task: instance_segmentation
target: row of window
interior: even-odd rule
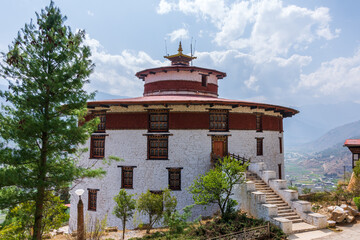
[[[168,188],[171,190],[181,190],[181,169],[183,168],[167,168],[168,170]],[[121,188],[128,189],[133,189],[133,182],[134,170],[135,166],[121,166],[122,170]]]
[[[148,136],[148,159],[168,160],[168,135],[159,135],[157,136]],[[91,140],[91,145],[90,158],[104,158],[105,154],[105,136],[92,135]],[[256,138],[256,150],[257,156],[263,156],[263,138]],[[282,144],[282,139],[283,138],[279,137],[279,153],[283,153]]]
[[[169,110],[153,110],[149,111],[148,130],[150,132],[167,132],[169,128]],[[209,131],[228,131],[228,114],[229,114],[228,110],[210,110],[209,115]],[[106,111],[97,111],[93,113],[93,117],[99,117],[100,121],[97,132],[105,132],[106,128]],[[263,122],[262,118],[262,114],[256,114],[256,132],[263,132],[262,122]]]
[[[168,168],[168,188],[171,190],[181,190],[181,169],[183,168]],[[136,167],[130,166],[121,166],[122,170],[122,177],[121,188],[126,189],[133,189],[133,169]],[[88,210],[92,211],[96,211],[97,201],[97,193],[100,189],[88,189]],[[163,192],[161,191],[151,191],[152,193],[156,194],[160,194]]]

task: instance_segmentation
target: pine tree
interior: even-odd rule
[[[94,66],[89,58],[91,53],[89,47],[82,45],[85,35],[84,31],[72,32],[70,28],[64,25],[66,19],[52,1],[40,14],[36,13],[37,18],[36,23],[31,22],[19,31],[18,35],[10,46],[7,53],[2,53],[3,60],[0,64],[0,76],[9,81],[9,91],[0,92],[1,97],[5,99],[8,103],[2,106],[0,114],[0,137],[2,141],[0,145],[0,209],[11,208],[18,204],[34,200],[35,204],[33,239],[41,239],[45,197],[47,192],[69,184],[73,180],[84,177],[95,177],[105,174],[102,169],[92,170],[76,166],[78,145],[84,144],[98,123],[97,118],[78,126],[78,121],[84,118],[86,111],[86,102],[93,98],[94,94],[88,94],[82,87],[89,82],[89,76],[93,70]]]

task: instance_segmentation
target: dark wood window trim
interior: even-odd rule
[[[202,74],[201,75],[201,84],[203,87],[207,87],[208,79],[208,75]]]
[[[256,113],[256,131],[258,132],[262,132],[263,130],[263,114],[258,113],[257,115]]]
[[[169,128],[169,110],[165,109],[160,109],[158,110],[149,110],[148,113],[148,131],[151,132],[168,132]]]
[[[179,191],[181,191],[181,172],[182,168],[167,168],[168,170],[168,185],[170,190]]]
[[[148,160],[168,160],[168,135],[149,135],[148,138]]]
[[[257,142],[256,147],[257,156],[262,156],[263,154],[263,139],[265,138],[256,138],[256,144]]]
[[[88,187],[87,191],[88,189],[88,211],[96,211],[97,209],[97,191],[98,193],[99,189],[89,189]]]
[[[92,114],[94,118],[99,117],[100,121],[99,125],[98,123],[98,128],[95,132],[99,133],[107,131],[106,130],[106,112],[105,110],[101,110],[99,111],[93,111]]]
[[[161,195],[163,194],[163,190],[150,190],[150,193],[154,194]]]
[[[135,166],[119,166],[117,167],[121,167],[121,188],[124,189],[133,189],[133,176],[134,172],[133,169],[137,167]]]
[[[209,131],[218,132],[226,132],[229,130],[228,123],[229,115],[229,111],[227,110],[210,110],[209,113]]]
[[[93,159],[100,159],[104,158],[105,154],[105,135],[93,135],[91,136],[90,151],[90,158]]]
[[[279,137],[279,149],[281,155],[283,152],[282,141],[282,137]]]

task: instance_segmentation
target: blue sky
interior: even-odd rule
[[[142,95],[143,83],[133,75],[141,69],[170,64],[165,58],[165,39],[169,55],[176,52],[179,40],[182,40],[184,53],[190,53],[191,38],[198,58],[193,65],[215,69],[226,72],[228,77],[220,81],[220,97],[270,103],[294,107],[312,104],[351,102],[360,103],[360,54],[359,1],[305,0],[282,1],[278,0],[235,1],[209,0],[183,0],[131,1],[59,0],[54,2],[68,18],[67,23],[73,30],[85,29],[87,33],[87,44],[91,47],[96,68],[91,78],[91,84],[86,88],[119,96],[137,97]],[[5,51],[20,29],[32,19],[36,18],[35,13],[49,4],[49,1],[37,0],[0,0],[0,8],[3,12],[0,16],[0,51]],[[5,81],[0,79],[0,84],[5,85]]]

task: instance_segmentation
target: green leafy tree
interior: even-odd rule
[[[177,203],[176,197],[170,195],[170,189],[165,189],[162,194],[158,194],[152,193],[148,190],[148,191],[140,195],[137,201],[137,210],[141,213],[147,215],[149,218],[149,222],[147,225],[147,233],[150,233],[150,229],[152,228],[154,224],[160,221],[164,214],[170,215],[175,210]]]
[[[217,204],[220,210],[222,218],[226,218],[230,214],[233,212],[234,206],[236,204],[235,200],[230,198],[235,185],[243,183],[245,180],[244,178],[247,165],[233,159],[229,157],[225,157],[219,160],[215,167],[209,171],[205,175],[201,175],[195,179],[193,183],[189,188],[189,192],[193,194],[193,198],[196,205],[208,205],[212,203]]]
[[[33,201],[29,201],[20,204],[15,207],[8,213],[5,221],[2,228],[0,230],[0,239],[26,239],[30,238],[31,228],[34,224],[35,202]],[[67,208],[59,197],[50,192],[46,192],[46,197],[44,202],[44,206],[42,226],[42,233],[47,233],[52,229],[56,229],[62,226],[64,222],[68,221],[69,215],[65,213]]]
[[[192,213],[191,211],[194,205],[190,205],[188,206],[187,206],[182,209],[183,213],[180,213],[180,212],[176,210],[169,215],[167,214],[164,215],[164,220],[165,224],[169,227],[169,234],[170,236],[174,234],[182,234],[186,228],[190,226],[191,222],[188,222],[189,217],[193,214]]]
[[[114,201],[116,202],[116,206],[114,208],[113,213],[117,218],[121,219],[123,227],[123,232],[122,239],[125,239],[126,222],[133,216],[136,206],[136,200],[132,198],[134,194],[129,194],[123,189],[121,189],[119,193],[119,194],[114,197]]]
[[[88,78],[94,67],[90,59],[90,48],[82,44],[85,37],[84,31],[72,32],[70,28],[64,25],[66,19],[52,1],[40,14],[36,13],[36,22],[32,21],[19,31],[18,35],[10,46],[7,53],[2,53],[2,61],[0,65],[0,76],[8,80],[9,84],[9,90],[0,92],[0,97],[4,98],[9,104],[3,105],[0,114],[0,136],[3,140],[0,144],[0,198],[0,209],[12,208],[18,204],[34,201],[34,214],[29,216],[33,216],[33,239],[41,239],[43,228],[46,192],[61,187],[66,186],[75,179],[86,177],[98,177],[105,173],[101,168],[95,170],[77,166],[77,159],[76,154],[78,146],[85,143],[100,120],[95,119],[78,126],[78,121],[83,119],[87,112],[85,103],[95,95],[89,94],[83,89],[84,84],[89,82]]]

